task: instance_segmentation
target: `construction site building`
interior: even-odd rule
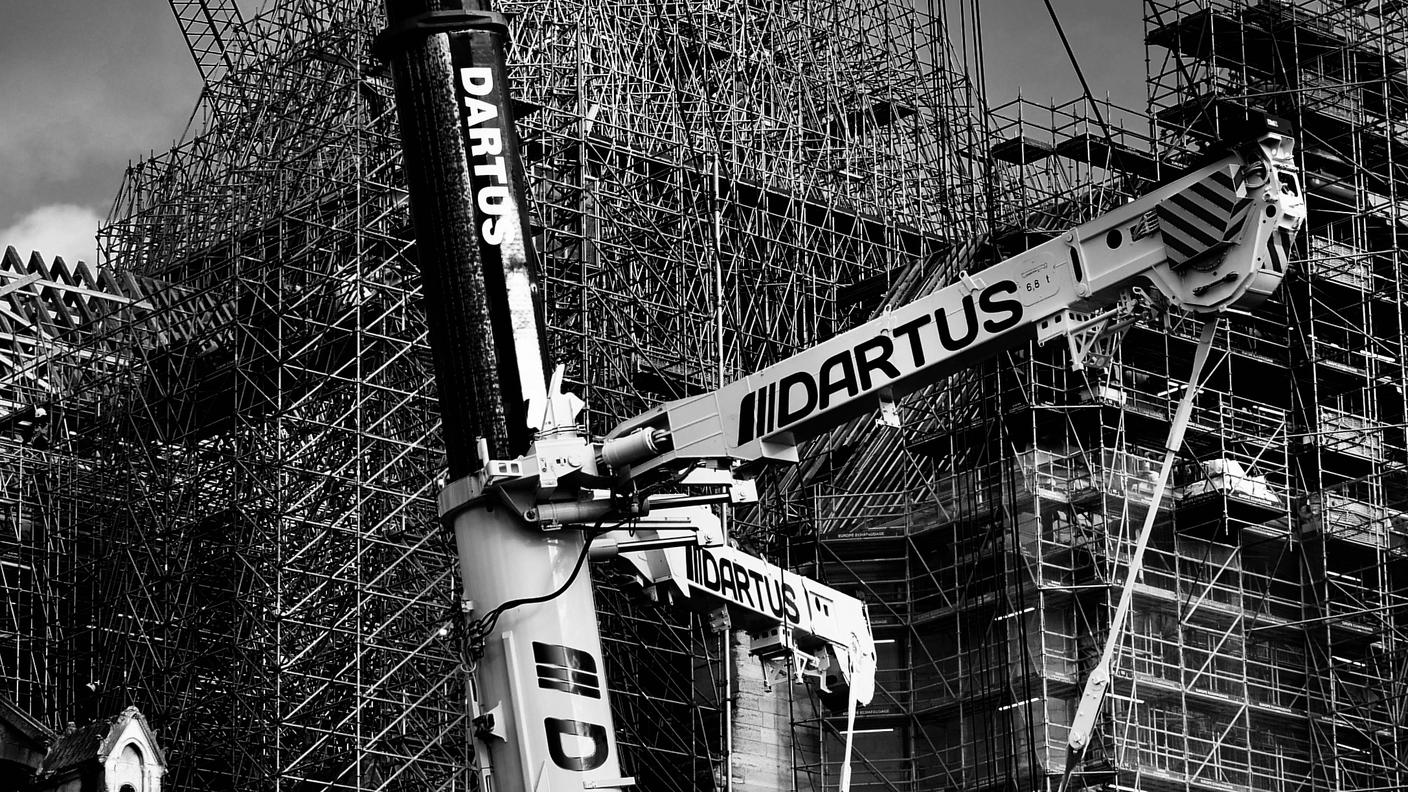
[[[1242,135],[1261,113],[1287,118],[1296,131],[1311,216],[1292,272],[1277,301],[1221,327],[1176,469],[1174,493],[1162,502],[1094,746],[1072,773],[1072,787],[1112,790],[1384,790],[1408,788],[1404,759],[1408,513],[1405,434],[1403,205],[1399,146],[1408,143],[1405,15],[1400,3],[1149,1],[1144,6],[1150,75],[1147,135],[1101,126],[1120,109],[1086,102],[1044,109],[1019,102],[993,110],[987,153],[997,172],[993,245],[1021,249],[1148,188],[1200,155],[1212,141]],[[1023,349],[968,372],[942,397],[910,401],[905,432],[872,428],[842,434],[819,452],[794,510],[817,528],[814,563],[836,586],[848,582],[870,599],[882,642],[882,699],[861,718],[868,761],[858,778],[868,789],[1054,789],[1067,769],[1066,739],[1079,692],[1101,649],[1137,530],[1146,515],[1174,408],[1185,389],[1202,321],[1189,317],[1155,317],[1132,328],[1106,374],[1071,371],[1065,350]]]
[[[51,720],[138,702],[164,740],[174,789],[460,790],[470,783],[470,723],[453,543],[437,521],[434,501],[443,460],[389,73],[369,46],[384,24],[381,0],[270,2],[253,15],[233,0],[171,2],[205,87],[182,143],[129,167],[100,240],[102,266],[74,277],[65,263],[6,257],[6,409],[40,416],[45,443],[7,436],[5,498],[19,513],[4,581],[17,628],[4,636],[5,683],[34,715]],[[658,3],[511,0],[497,5],[513,22],[512,58],[553,358],[567,364],[567,388],[587,399],[586,426],[597,434],[660,400],[705,390],[836,332],[854,317],[846,290],[941,251],[972,230],[981,195],[968,175],[981,134],[969,86],[943,43],[944,12],[890,1]],[[790,719],[748,731],[764,711],[733,707],[740,679],[721,658],[729,641],[689,615],[632,602],[598,569],[609,674],[625,766],[646,790],[716,789],[728,775],[790,777],[792,762],[733,761],[728,746],[752,736],[759,751]],[[742,519],[732,529],[741,540],[762,527]],[[126,277],[151,286],[159,298],[117,282]]]
[[[1223,325],[1148,559],[1093,749],[1072,775],[1073,788],[1136,790],[1384,790],[1408,787],[1405,708],[1405,383],[1396,149],[1405,132],[1405,15],[1396,2],[1146,0],[1150,106],[1116,130],[1108,103],[983,107],[979,1],[769,0],[634,3],[511,0],[514,69],[552,345],[597,434],[657,401],[704,391],[1071,226],[1150,187],[1264,109],[1292,120],[1312,213],[1290,279],[1274,303]],[[389,77],[368,46],[382,25],[380,1],[277,0],[249,16],[232,0],[171,2],[206,87],[182,144],[129,167],[101,240],[101,268],[7,254],[0,272],[0,579],[9,616],[0,649],[5,691],[41,720],[138,704],[164,740],[171,788],[316,790],[467,789],[472,773],[453,543],[436,522],[434,500],[443,459]],[[764,476],[760,508],[731,522],[732,536],[869,601],[880,644],[879,693],[857,722],[856,790],[1050,790],[1060,783],[1073,704],[1101,645],[1201,322],[1173,316],[1132,327],[1106,374],[1071,370],[1062,349],[1016,349],[904,402],[901,430],[858,422],[807,449],[802,466]],[[689,615],[636,602],[607,570],[595,571],[624,768],[644,790],[817,790],[836,784],[844,727],[798,686],[764,686],[734,642]]]

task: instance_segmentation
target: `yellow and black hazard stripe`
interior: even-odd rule
[[[1175,270],[1211,250],[1221,248],[1233,240],[1243,224],[1251,203],[1246,197],[1239,168],[1235,172],[1230,166],[1213,172],[1203,179],[1160,203],[1156,210],[1159,228],[1169,252],[1169,263]]]

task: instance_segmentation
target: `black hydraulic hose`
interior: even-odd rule
[[[472,641],[481,641],[493,631],[501,615],[508,610],[526,605],[551,601],[566,592],[576,580],[590,556],[592,538],[598,533],[602,522],[598,521],[595,528],[587,536],[577,560],[569,575],[559,587],[550,592],[538,596],[515,599],[501,604],[471,625],[470,636]]]

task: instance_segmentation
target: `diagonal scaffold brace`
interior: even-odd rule
[[[1132,605],[1135,586],[1142,576],[1144,556],[1188,425],[1196,398],[1202,389],[1203,375],[1214,339],[1222,321],[1221,315],[1214,315],[1202,328],[1187,386],[1175,412],[1164,446],[1164,455],[1151,496],[1149,506],[1128,560],[1126,573],[1099,660],[1087,678],[1069,734],[1066,762],[1058,792],[1066,792],[1076,766],[1083,761],[1110,683],[1115,653],[1122,638]]]

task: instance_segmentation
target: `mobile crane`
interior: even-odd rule
[[[1046,242],[707,394],[669,402],[622,423],[602,438],[589,438],[576,421],[583,401],[561,390],[562,370],[546,375],[533,253],[504,58],[508,27],[501,15],[448,0],[388,0],[388,28],[375,47],[392,66],[446,440],[450,479],[439,496],[439,513],[456,535],[473,667],[470,699],[481,788],[524,792],[623,789],[635,781],[620,774],[589,579],[580,574],[589,557],[627,557],[644,585],[707,610],[724,609],[753,634],[752,650],[843,693],[849,721],[873,693],[875,653],[863,603],[723,544],[712,509],[755,499],[751,478],[765,464],[797,462],[799,445],[870,409],[892,410],[897,399],[973,363],[1029,342],[1065,341],[1074,367],[1103,365],[1127,328],[1148,308],[1211,314],[1256,308],[1285,277],[1289,246],[1306,213],[1285,128],[1271,118],[1263,131],[1131,202]],[[1156,509],[1148,510],[1101,660],[1092,672],[1071,729],[1067,777],[1089,743]],[[1191,377],[1171,430],[1155,498],[1162,497],[1217,324],[1206,323]]]

